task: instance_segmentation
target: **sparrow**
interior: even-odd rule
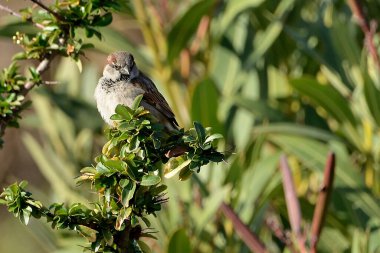
[[[158,121],[164,125],[166,129],[170,131],[178,129],[178,124],[172,110],[163,96],[158,90],[152,80],[139,70],[135,62],[133,55],[127,52],[120,51],[109,54],[107,58],[107,63],[103,71],[103,75],[99,80],[94,95],[98,110],[105,122],[111,126],[114,126],[114,122],[109,118],[115,113],[115,109],[118,104],[121,104],[130,107],[136,97],[142,94],[143,96],[140,105],[150,112]]]

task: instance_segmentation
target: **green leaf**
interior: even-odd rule
[[[112,246],[114,241],[114,238],[110,230],[102,230],[102,233],[105,240],[107,244],[107,245]]]
[[[82,169],[81,168],[80,173],[85,174],[83,173],[95,174],[97,170],[95,168],[91,167],[86,167]]]
[[[150,186],[155,185],[161,182],[161,177],[156,175],[144,175],[141,180],[140,185],[145,186]]]
[[[127,179],[121,179],[119,182],[119,186],[122,188],[126,187],[129,183],[131,181]]]
[[[101,162],[99,162],[96,166],[96,171],[101,174],[109,173],[111,171]]]
[[[212,135],[207,137],[204,143],[205,144],[213,141],[214,140],[219,139],[223,139],[223,135],[216,133],[217,134],[212,134]]]
[[[143,252],[144,253],[150,253],[152,252],[149,246],[144,242],[140,240],[137,241],[137,242],[139,246]]]
[[[139,95],[134,99],[134,100],[131,107],[132,110],[136,110],[140,105],[141,101],[143,98],[143,94]]]
[[[220,96],[215,83],[211,78],[207,78],[196,84],[196,85],[192,98],[191,115],[193,120],[200,122],[207,126],[212,126],[215,131],[221,133],[223,130],[223,126],[219,122],[217,116],[219,105],[219,98]]]
[[[180,181],[184,181],[188,179],[192,176],[193,172],[189,167],[186,167],[182,169],[179,174],[179,179]]]
[[[76,228],[79,233],[83,236],[90,242],[95,242],[96,240],[98,231],[95,230],[89,227],[82,225],[77,225]]]
[[[182,157],[178,157],[174,158],[171,158],[169,162],[165,165],[164,174],[165,178],[171,178],[184,168],[188,166],[191,162],[191,160],[188,160],[184,161]]]
[[[115,170],[120,172],[124,172],[126,168],[126,163],[120,160],[108,160],[104,162],[104,166],[105,166],[111,170],[111,171],[115,171]]]
[[[211,0],[206,1],[199,1],[189,8],[183,16],[179,20],[175,22],[168,35],[168,52],[167,59],[171,64],[175,58],[176,59],[181,51],[185,48],[197,29],[202,17],[206,15],[210,14],[212,8],[215,3]]]
[[[130,180],[127,186],[123,188],[121,198],[122,203],[124,207],[128,207],[129,205],[129,201],[133,198],[136,188],[136,183]]]
[[[133,113],[129,108],[123,105],[120,104],[116,106],[115,112],[119,115],[124,119],[129,120],[131,120],[132,119]]]
[[[111,12],[107,12],[105,15],[101,16],[96,16],[93,21],[92,24],[94,26],[105,26],[109,25],[112,21],[113,17],[112,19],[112,14]]]
[[[366,76],[364,86],[364,95],[366,99],[365,100],[367,104],[373,118],[376,122],[379,127],[380,125],[380,91],[375,85],[369,76],[366,73]]]
[[[198,141],[202,144],[204,143],[206,135],[206,132],[204,128],[201,124],[197,122],[193,122],[193,124],[197,134]]]
[[[185,229],[180,229],[176,231],[175,231],[173,235],[170,238],[167,250],[168,253],[179,253],[177,252],[186,253],[190,253],[193,251],[192,250],[189,237],[188,236]]]
[[[220,21],[220,25],[222,29],[221,33],[224,33],[227,29],[231,23],[241,12],[249,10],[256,7],[260,6],[265,0],[241,0],[237,1],[229,1],[227,2],[225,11],[222,16],[222,20]]]
[[[351,125],[356,125],[356,121],[354,116],[352,112],[347,103],[347,99],[342,96],[335,88],[329,85],[323,85],[317,82],[315,79],[311,78],[303,77],[305,78],[294,79],[290,82],[293,87],[302,94],[310,98],[318,105],[324,108],[333,117],[338,121],[342,123],[348,121]]]
[[[122,208],[117,218],[115,226],[115,229],[119,231],[121,230],[124,220],[128,218],[131,214],[132,212],[132,208],[130,207],[126,208]]]

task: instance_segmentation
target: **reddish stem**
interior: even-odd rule
[[[377,27],[374,25],[369,25],[372,24],[376,24],[375,21],[368,22],[364,14],[363,9],[359,0],[348,0],[348,4],[351,9],[352,12],[365,36],[365,44],[376,65],[379,71],[380,69],[380,62],[378,53],[374,43],[374,35],[375,31],[374,27]]]
[[[317,245],[323,225],[327,211],[330,196],[332,191],[335,169],[335,153],[329,153],[328,156],[325,168],[323,184],[320,191],[315,208],[313,218],[311,232],[311,253],[317,253]]]
[[[284,193],[290,222],[291,228],[297,239],[300,252],[307,252],[305,244],[305,238],[302,232],[301,226],[302,216],[299,203],[296,192],[290,168],[289,167],[286,156],[282,155],[280,162],[280,169],[282,173]]]
[[[245,243],[249,249],[253,252],[260,253],[266,253],[268,252],[265,246],[255,234],[243,223],[230,206],[229,206],[223,202],[220,207],[226,217],[234,224],[234,228],[236,229],[237,233]]]

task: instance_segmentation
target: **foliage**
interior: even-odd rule
[[[21,10],[22,19],[31,22],[41,30],[31,35],[25,33],[17,32],[13,37],[14,42],[22,47],[24,51],[19,53],[13,57],[13,61],[10,66],[2,71],[0,78],[1,91],[0,100],[0,145],[2,141],[1,138],[7,126],[18,126],[17,121],[20,116],[21,111],[29,104],[25,99],[26,94],[31,87],[42,84],[41,73],[47,69],[50,60],[57,55],[70,57],[76,61],[79,68],[81,68],[81,63],[79,56],[83,54],[83,50],[94,46],[90,43],[84,43],[82,38],[78,35],[78,30],[85,29],[85,37],[90,38],[95,35],[101,40],[101,35],[95,28],[109,25],[112,21],[112,15],[111,11],[119,10],[123,5],[123,1],[66,1],[62,2],[56,1],[53,5],[48,7],[38,1],[35,2],[43,8],[41,10],[31,7]],[[38,68],[29,67],[29,76],[23,76],[20,72],[18,66],[18,60],[35,59],[42,61]]]
[[[179,178],[184,181],[195,171],[199,171],[201,166],[205,165],[211,161],[220,162],[224,156],[215,150],[212,144],[213,140],[220,138],[218,134],[208,135],[202,125],[195,123],[195,128],[186,132],[180,131],[174,134],[168,133],[161,124],[155,123],[149,112],[139,105],[143,95],[139,95],[135,100],[131,108],[121,105],[116,108],[116,113],[111,118],[118,123],[117,128],[109,130],[109,141],[103,146],[103,154],[95,159],[97,163],[95,167],[87,167],[81,170],[81,175],[76,182],[81,184],[89,180],[99,196],[99,201],[91,204],[93,208],[88,208],[82,203],[77,203],[67,206],[63,204],[55,203],[46,208],[38,201],[31,198],[31,194],[25,190],[26,182],[16,183],[5,189],[1,196],[1,204],[6,204],[9,210],[25,224],[29,222],[31,216],[38,218],[45,217],[48,222],[52,222],[52,228],[76,230],[92,244],[88,249],[94,252],[145,252],[150,249],[139,238],[144,237],[156,238],[142,229],[141,220],[150,229],[150,223],[145,216],[161,210],[161,204],[167,201],[165,195],[166,185],[161,184],[160,169],[162,163],[167,163],[168,159],[165,155],[166,151],[178,146],[183,146],[185,151],[181,155],[183,163],[176,157],[176,168],[172,168],[173,163],[169,163],[168,173],[173,174],[179,171]]]
[[[157,228],[156,241],[150,244],[155,252],[250,252],[236,233],[237,227],[219,212],[222,201],[230,205],[240,218],[261,240],[270,252],[289,252],[296,243],[291,232],[278,167],[279,156],[284,152],[288,156],[302,210],[302,234],[309,230],[327,153],[332,150],[336,155],[336,175],[330,203],[318,247],[318,252],[377,252],[379,248],[379,175],[378,66],[367,46],[372,41],[377,52],[379,36],[374,26],[369,29],[372,39],[367,38],[349,4],[356,1],[275,1],[271,0],[227,1],[131,1],[128,10],[118,15],[115,23],[105,29],[98,28],[105,42],[93,37],[83,42],[93,44],[97,50],[106,53],[118,50],[126,50],[133,53],[139,67],[151,77],[168,100],[176,115],[178,122],[187,129],[195,120],[208,125],[225,136],[226,149],[237,153],[224,163],[206,165],[208,169],[179,184],[172,180],[166,180],[168,201],[155,218],[148,217],[153,227]],[[61,195],[68,202],[88,196],[70,184],[69,178],[78,173],[75,169],[90,163],[91,151],[97,148],[100,119],[92,116],[82,124],[81,115],[94,115],[93,101],[89,96],[97,82],[86,80],[97,76],[97,71],[83,64],[85,78],[71,72],[62,79],[67,83],[31,95],[37,115],[29,115],[23,122],[38,129],[39,137],[33,137],[23,128],[23,140],[54,191],[46,197]],[[380,4],[375,1],[360,2],[365,21],[376,21]],[[23,26],[10,20],[7,26],[0,28],[0,34],[11,37]],[[172,158],[168,163],[175,173],[179,162],[184,162],[188,157]],[[45,230],[32,228],[45,245]],[[56,250],[71,250],[50,239]],[[71,67],[71,63],[64,62],[57,72]],[[72,150],[87,150],[80,158]],[[67,81],[67,76],[76,76],[80,82]],[[66,244],[72,244],[72,238],[65,238]]]

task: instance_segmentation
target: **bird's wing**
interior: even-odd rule
[[[150,79],[140,72],[140,77],[136,78],[131,81],[133,85],[137,86],[145,91],[143,98],[145,101],[153,106],[166,117],[177,126],[178,126],[178,124],[175,118],[175,116],[172,110],[163,96],[157,89],[153,82]],[[144,87],[142,87],[142,82],[144,85]]]

